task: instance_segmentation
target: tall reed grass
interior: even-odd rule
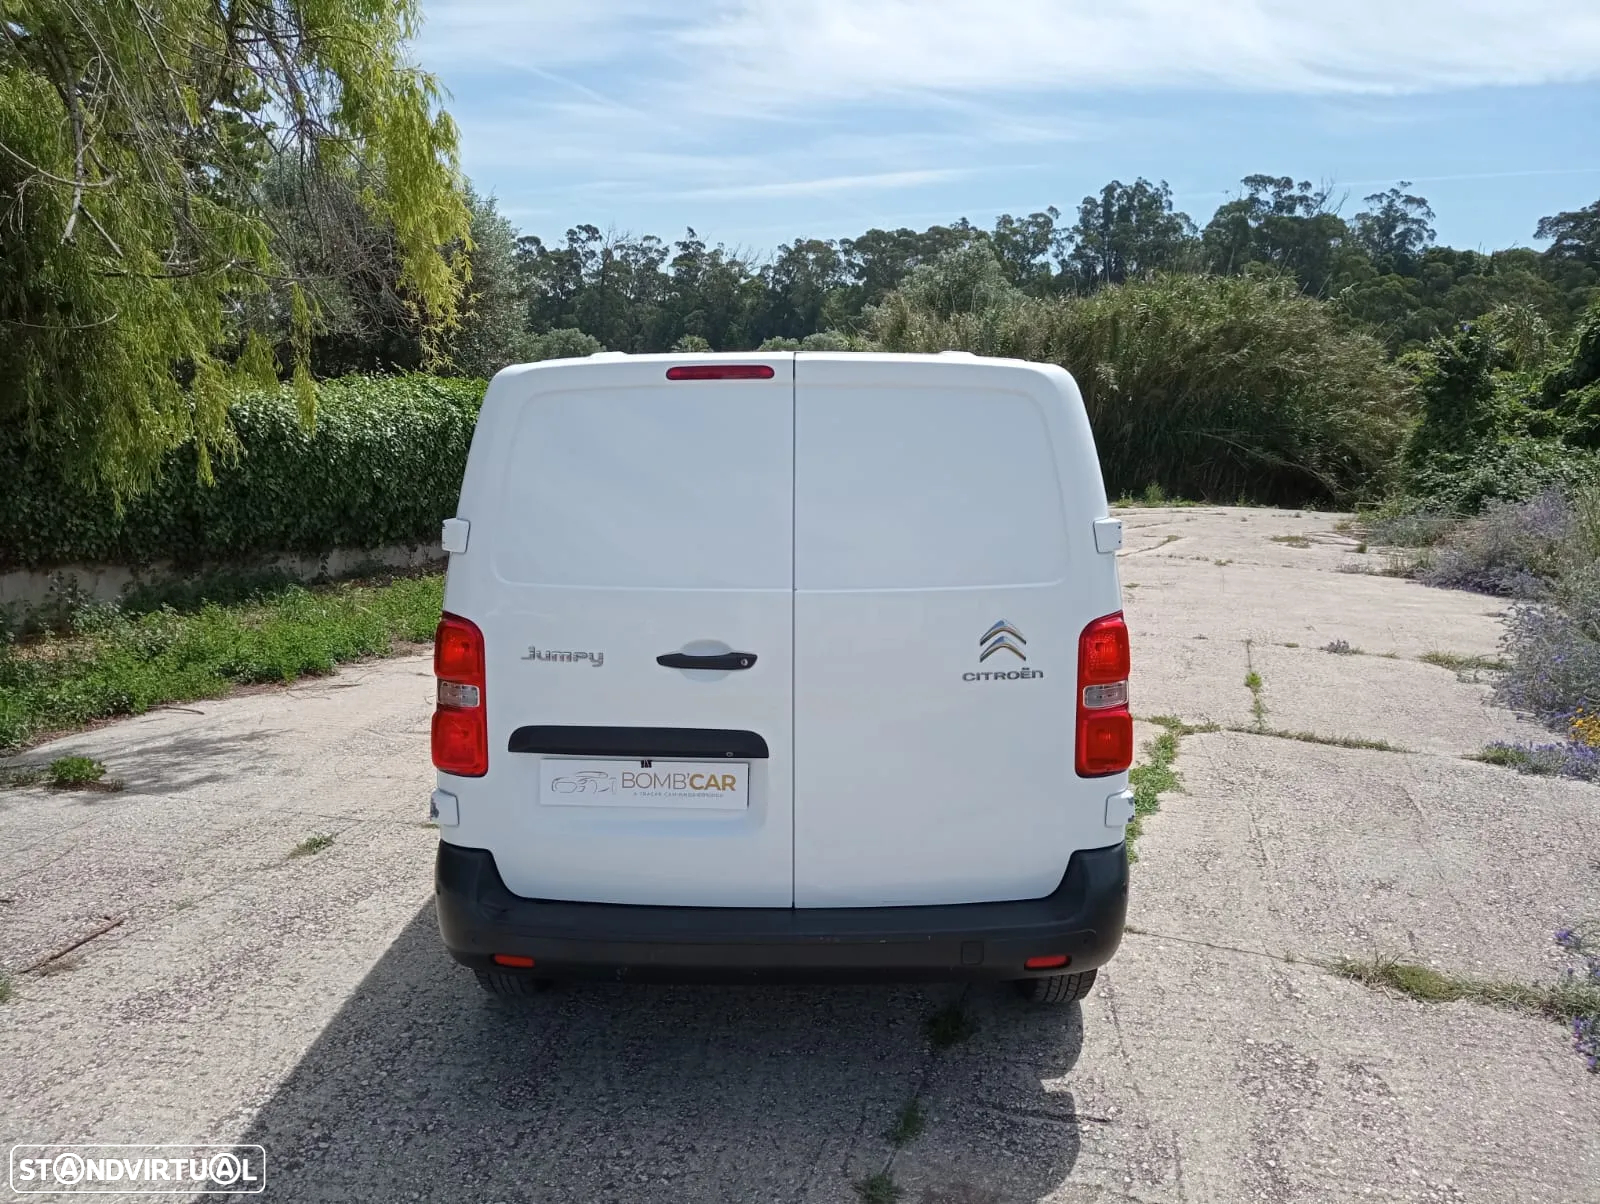
[[[1299,294],[1291,282],[1277,279],[1172,276],[1110,288],[1086,298],[1028,298],[996,280],[977,250],[965,259],[933,266],[870,314],[871,334],[887,350],[920,351],[955,349],[1062,364],[1076,376],[1094,428],[1108,488],[1113,494],[1134,493],[1158,481],[1168,494],[1200,499],[1298,505],[1313,501],[1347,502],[1383,492],[1414,411],[1410,383],[1373,338],[1342,327],[1330,306]]]

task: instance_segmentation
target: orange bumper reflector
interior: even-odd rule
[[[535,960],[531,957],[516,955],[496,954],[491,958],[495,963],[502,966],[517,968],[534,968]]]

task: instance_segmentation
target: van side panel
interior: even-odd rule
[[[441,778],[441,786],[460,797],[460,826],[445,833],[451,844],[490,850],[507,887],[518,896],[569,901],[721,907],[792,906],[792,356],[727,357],[775,366],[774,380],[668,382],[664,369],[683,357],[637,357],[604,363],[570,362],[508,370],[493,381],[475,437],[458,514],[470,522],[468,551],[451,559],[445,608],[478,623],[486,640],[490,770],[484,779]],[[602,727],[609,747],[662,747],[644,728],[754,732],[769,754],[749,760],[748,807],[734,809],[673,805],[590,805],[586,799],[541,797],[540,762],[560,754],[508,751],[519,728]],[[659,655],[720,649],[755,654],[755,664],[741,672],[662,667]],[[672,764],[658,751],[654,768]]]
[[[1073,757],[1078,635],[1090,620],[1121,608],[1115,561],[1095,549],[1092,522],[1107,512],[1101,477],[1081,399],[1065,371],[1011,361],[801,354],[796,360],[795,586],[795,903],[800,908],[918,905],[1041,898],[1057,888],[1073,851],[1116,844],[1124,833],[1106,825],[1106,798],[1126,786],[1126,777],[1078,779]]]

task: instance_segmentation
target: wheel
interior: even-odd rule
[[[527,975],[494,971],[476,970],[475,974],[479,986],[488,993],[502,998],[526,998],[548,991],[552,985],[550,980],[531,977]]]
[[[1014,984],[1020,994],[1028,1000],[1040,1003],[1063,1004],[1079,1001],[1088,994],[1097,977],[1097,969],[1091,969],[1077,973],[1045,976],[1016,980]]]

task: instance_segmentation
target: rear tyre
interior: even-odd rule
[[[1088,994],[1097,977],[1097,969],[1089,969],[1078,973],[1035,977],[1013,981],[1018,993],[1031,1002],[1054,1004],[1066,1004],[1081,1000]]]
[[[503,998],[524,998],[531,997],[549,990],[552,985],[551,980],[536,978],[526,975],[494,971],[476,970],[475,975],[479,986],[488,993]]]

